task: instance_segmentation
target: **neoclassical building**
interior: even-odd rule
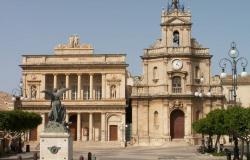
[[[250,75],[249,75],[245,77],[243,77],[239,76],[237,79],[237,97],[236,101],[237,105],[239,105],[246,108],[250,107],[250,101],[248,93],[249,93],[250,87]],[[223,94],[225,95],[226,101],[226,105],[229,106],[234,104],[233,97],[232,77],[231,75],[230,75],[225,78],[222,78],[221,80],[223,88]]]
[[[211,72],[211,61],[212,55],[210,55],[209,50],[198,43],[191,35],[192,28],[191,13],[183,8],[178,1],[173,0],[171,6],[166,10],[162,10],[161,21],[161,38],[157,40],[153,45],[146,49],[141,57],[143,65],[143,72],[142,76],[135,77],[131,98],[132,108],[132,143],[136,145],[159,145],[175,139],[182,139],[187,142],[192,144],[196,143],[198,136],[192,131],[192,123],[201,118],[214,109],[223,107],[224,99],[222,92],[222,86],[218,77],[212,77]]]
[[[42,125],[30,132],[29,137],[29,141],[37,141],[39,138],[39,134],[44,128],[48,120],[48,113],[50,110],[50,99],[40,91],[64,88],[71,89],[65,93],[62,98],[62,102],[66,107],[66,121],[71,121],[70,131],[72,136],[75,141],[100,141],[105,142],[110,141],[123,142],[125,135],[125,113],[126,101],[125,97],[126,69],[127,65],[125,60],[126,56],[125,54],[94,54],[94,50],[90,44],[80,44],[78,36],[70,36],[68,44],[61,44],[54,48],[54,54],[42,55],[36,55],[34,54],[22,56],[22,63],[20,66],[22,69],[23,93],[24,98],[22,102],[22,110],[40,113],[43,119]]]

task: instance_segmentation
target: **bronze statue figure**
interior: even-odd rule
[[[64,105],[61,104],[61,102],[60,98],[63,94],[65,92],[70,89],[64,88],[58,90],[56,89],[55,89],[52,91],[47,90],[41,91],[44,93],[48,95],[49,97],[50,95],[51,103],[51,110],[48,115],[49,121],[56,122],[62,124],[64,123],[66,112]]]

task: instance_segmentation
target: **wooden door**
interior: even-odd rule
[[[29,133],[29,141],[37,141],[37,128],[33,128],[35,129],[31,129]]]
[[[117,125],[110,125],[110,141],[117,141],[118,139],[118,129]]]
[[[171,127],[170,125],[170,130],[171,138],[174,139],[180,139],[184,138],[184,115],[183,111],[179,110],[176,110],[171,113],[170,123]]]

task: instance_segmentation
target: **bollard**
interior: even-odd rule
[[[94,153],[91,160],[96,160],[96,155],[95,157]]]
[[[79,160],[84,160],[84,157],[81,155],[79,158]]]
[[[22,160],[22,157],[19,155],[17,159],[18,160]]]
[[[92,153],[90,152],[88,152],[88,160],[92,160]]]
[[[33,156],[33,158],[34,160],[38,160],[38,156],[36,152],[35,152]]]
[[[30,152],[30,145],[26,145],[26,152]]]

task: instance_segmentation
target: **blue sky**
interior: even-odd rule
[[[127,53],[127,63],[130,65],[129,70],[134,74],[141,74],[142,67],[140,57],[143,53],[143,49],[147,47],[160,37],[160,19],[161,9],[167,5],[167,0],[76,0],[72,1],[66,0],[43,0],[39,1],[29,0],[2,0],[0,7],[0,71],[1,75],[0,82],[0,91],[10,92],[18,86],[21,75],[21,70],[19,66],[22,54],[52,54],[54,46],[60,43],[66,43],[69,35],[77,34],[81,37],[81,42],[90,43],[94,45],[96,53]],[[236,41],[241,56],[245,56],[250,62],[250,15],[250,0],[185,0],[184,3],[191,8],[193,25],[192,34],[204,47],[210,48],[210,52],[214,55],[212,63],[213,74],[219,74],[220,70],[218,64],[219,58],[226,57],[232,41]],[[246,70],[250,71],[250,64]]]

